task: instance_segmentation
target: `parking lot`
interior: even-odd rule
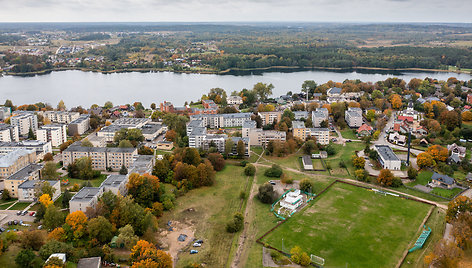
[[[35,217],[29,215],[29,212],[28,214],[23,216],[19,215],[17,215],[18,210],[0,210],[0,226],[4,226],[3,227],[7,226],[9,221],[14,221],[14,220],[26,222],[34,222],[35,218]]]

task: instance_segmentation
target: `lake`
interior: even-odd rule
[[[5,99],[11,99],[15,105],[43,102],[50,103],[55,107],[62,98],[68,108],[80,105],[87,108],[96,103],[102,105],[109,100],[116,104],[123,104],[141,101],[147,108],[153,102],[157,104],[165,100],[173,102],[177,106],[183,105],[185,101],[195,101],[212,88],[217,87],[224,88],[229,95],[232,91],[246,88],[251,89],[256,82],[272,83],[274,85],[273,96],[280,96],[289,91],[299,92],[304,80],[313,80],[320,84],[332,80],[339,83],[347,79],[359,79],[365,82],[374,82],[391,77],[401,78],[408,82],[412,78],[421,78],[430,77],[443,80],[453,76],[461,80],[472,80],[472,75],[442,72],[423,72],[379,73],[352,71],[348,72],[340,72],[316,70],[286,72],[276,71],[255,74],[251,73],[242,75],[186,74],[168,72],[146,73],[135,72],[106,74],[80,71],[63,71],[29,77],[6,76],[0,77],[0,104],[4,103]]]

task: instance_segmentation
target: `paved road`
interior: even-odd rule
[[[36,218],[28,215],[22,216],[18,216],[17,214],[18,210],[0,210],[0,226],[4,226],[5,225],[10,221],[15,220],[19,221],[21,220],[25,222],[34,222],[35,219]]]

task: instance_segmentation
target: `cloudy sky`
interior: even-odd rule
[[[0,21],[5,22],[83,22],[122,21],[145,22],[179,21],[192,22],[236,21],[286,21],[331,22],[472,22],[472,0],[12,0],[0,0]]]

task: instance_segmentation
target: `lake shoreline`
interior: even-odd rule
[[[271,67],[251,68],[232,68],[221,71],[211,70],[184,70],[180,71],[158,68],[142,68],[120,69],[106,71],[93,69],[74,67],[67,67],[44,70],[35,72],[23,73],[6,72],[0,73],[0,78],[2,75],[7,76],[32,77],[38,75],[46,75],[53,72],[70,71],[77,71],[99,73],[105,74],[122,73],[130,73],[134,72],[141,73],[167,72],[171,73],[194,74],[204,74],[227,75],[236,74],[244,76],[245,75],[250,75],[254,72],[260,72],[260,73],[276,71],[297,72],[316,70],[325,71],[342,72],[365,71],[369,71],[382,73],[389,72],[426,72],[435,73],[439,72],[444,73],[469,74],[472,78],[472,73],[468,71],[456,70],[431,69],[417,68],[401,68],[397,69],[373,67],[354,67],[346,68],[324,67],[317,67],[281,66],[269,66]],[[239,73],[247,73],[248,74],[241,74]]]

